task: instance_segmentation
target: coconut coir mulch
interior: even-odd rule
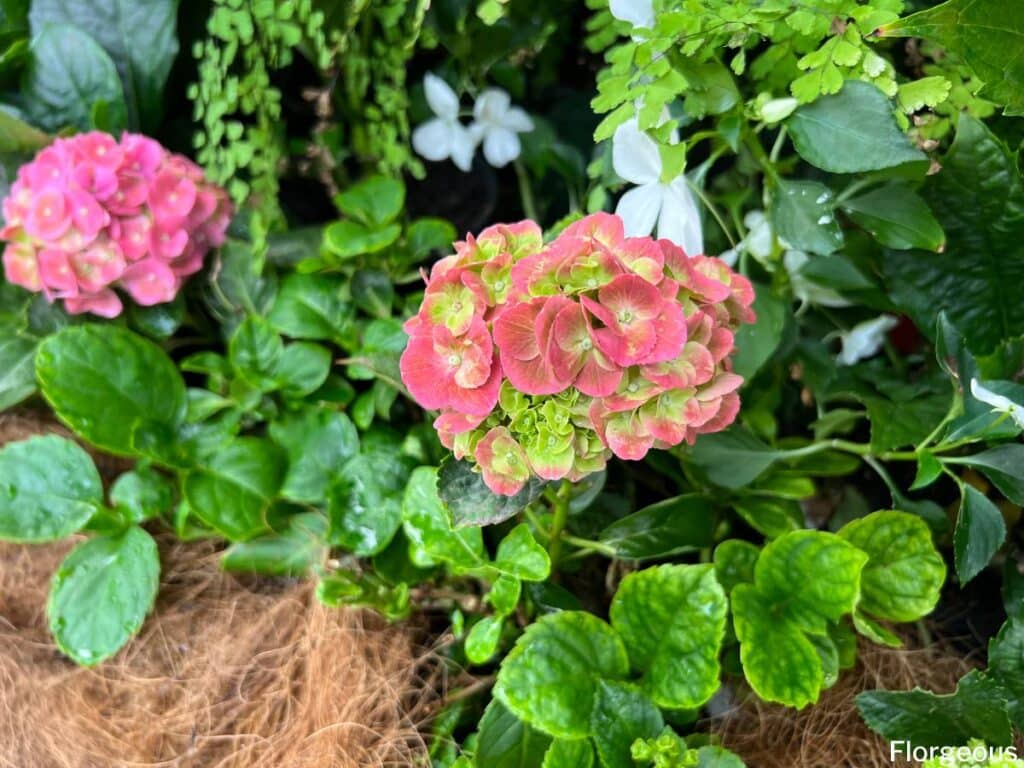
[[[362,612],[327,609],[317,603],[308,584],[262,580],[244,581],[220,571],[213,543],[183,544],[161,537],[162,583],[156,607],[140,634],[117,657],[93,669],[78,668],[56,651],[46,627],[45,605],[50,576],[72,544],[37,546],[0,545],[0,767],[5,768],[113,768],[143,766],[214,768],[361,768],[422,765],[426,752],[418,726],[433,707],[443,683],[414,626],[390,627]],[[0,443],[59,428],[30,418],[0,417]]]

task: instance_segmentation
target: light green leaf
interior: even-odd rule
[[[903,646],[903,642],[900,637],[870,617],[858,611],[853,614],[853,621],[855,629],[861,634],[874,642],[888,647],[899,648]]]
[[[642,673],[641,688],[659,706],[672,709],[696,708],[702,706],[718,689],[720,668],[718,657],[724,635],[727,606],[725,594],[715,577],[712,565],[663,565],[628,574],[621,583],[610,608],[611,623],[622,639],[634,668]]]
[[[79,28],[66,25],[46,26],[31,42],[28,64],[23,74],[21,88],[28,115],[32,122],[47,131],[55,131],[69,126],[83,131],[91,129],[94,105],[105,101],[111,120],[111,129],[116,131],[123,127],[126,115],[125,99],[114,62],[95,40]]]
[[[942,227],[924,201],[914,190],[904,183],[893,181],[851,198],[844,200],[841,204],[842,209],[856,223],[872,234],[881,244],[890,248],[902,250],[916,248],[939,252],[944,244],[945,237]]]
[[[51,137],[19,119],[0,107],[0,154],[5,155],[17,153],[33,154],[47,145],[52,141]]]
[[[572,740],[554,739],[544,757],[544,761],[541,768],[594,768],[594,752],[589,740]]]
[[[566,611],[544,616],[528,627],[504,661],[499,671],[494,694],[517,717],[555,737],[573,739],[584,738],[592,733],[591,717],[597,705],[602,679],[624,678],[629,670],[628,657],[620,639],[611,627],[591,614],[578,611]]]
[[[635,765],[631,753],[632,744],[638,739],[654,738],[664,729],[664,721],[657,707],[635,685],[616,681],[600,680],[597,685],[597,696],[591,716],[591,727],[592,735],[601,764],[607,768],[631,768]]]
[[[1001,697],[998,685],[975,670],[961,679],[956,691],[948,695],[937,695],[919,688],[909,691],[866,691],[857,695],[856,704],[867,725],[875,732],[892,741],[899,740],[923,747],[964,746],[971,738],[980,738],[994,746],[1011,744],[1012,730],[1007,713],[1008,703]]]
[[[448,250],[457,236],[457,232],[452,224],[446,220],[437,218],[422,218],[413,222],[408,228],[406,234],[406,243],[413,261],[420,261],[429,256],[433,251]]]
[[[917,79],[900,85],[897,94],[897,100],[901,109],[908,114],[922,110],[926,107],[933,108],[947,100],[952,84],[946,77],[939,75]]]
[[[234,543],[225,551],[220,564],[227,571],[258,573],[267,575],[299,577],[308,575],[310,571],[324,560],[328,549],[325,542],[326,520],[321,512],[307,512],[290,517],[284,532],[264,535],[247,541]]]
[[[260,438],[245,437],[232,440],[206,459],[200,468],[187,474],[184,481],[184,494],[194,513],[205,523],[233,541],[249,539],[265,531],[267,527],[266,514],[283,481],[285,469],[284,456],[273,442]]]
[[[329,225],[324,231],[324,246],[339,260],[347,260],[360,255],[379,252],[395,242],[401,233],[401,226],[397,224],[388,224],[380,228],[371,228],[352,220],[343,220]]]
[[[714,506],[705,497],[695,494],[688,494],[660,501],[614,522],[604,529],[598,538],[601,543],[611,547],[619,559],[641,560],[664,557],[709,546],[713,543],[716,518]]]
[[[893,302],[908,312],[921,328],[934,329],[938,312],[944,310],[948,319],[966,338],[968,348],[977,353],[989,352],[1002,340],[1019,334],[1024,326],[1024,303],[1017,300],[1016,286],[1024,282],[1024,181],[1019,173],[1015,154],[982,123],[966,114],[958,122],[957,133],[950,150],[941,160],[942,170],[929,178],[923,189],[924,196],[946,233],[946,247],[942,252],[925,256],[912,252],[887,252],[883,268]]]
[[[447,512],[437,493],[437,469],[432,467],[420,467],[414,470],[408,481],[402,502],[403,527],[410,544],[410,557],[417,566],[426,567],[445,562],[457,572],[471,570],[487,566],[488,560],[483,544],[481,529],[476,527],[454,529]]]
[[[962,488],[963,496],[954,534],[954,544],[955,566],[961,584],[966,584],[984,569],[1006,538],[1006,527],[1002,513],[986,496],[966,483]]]
[[[345,414],[322,408],[307,407],[273,422],[269,428],[270,437],[288,453],[289,465],[281,492],[283,497],[299,502],[316,503],[326,500],[328,488],[340,467],[359,451],[359,439],[355,427]]]
[[[24,441],[10,443],[0,451],[0,539],[21,542],[42,542],[59,540],[79,530],[102,507],[103,491],[100,477],[91,457],[75,442],[53,435],[34,437]]]
[[[98,536],[79,545],[67,556],[54,576],[47,607],[50,628],[60,650],[81,665],[91,666],[97,664],[112,656],[139,630],[154,601],[159,581],[160,565],[156,544],[150,535],[136,525],[117,536]]]
[[[714,549],[714,563],[717,580],[728,593],[736,586],[742,583],[753,582],[755,566],[761,550],[753,544],[739,539],[731,539],[722,542]]]
[[[490,660],[497,652],[503,627],[503,618],[498,616],[487,616],[474,624],[466,638],[464,647],[467,658],[472,664],[483,664]]]
[[[78,434],[98,447],[115,454],[128,455],[135,453],[132,437],[139,424],[154,423],[173,431],[182,423],[186,408],[185,385],[173,361],[155,344],[127,330],[111,325],[83,325],[66,328],[42,341],[36,356],[36,372],[42,393],[60,419]]]
[[[877,87],[865,82],[852,80],[846,82],[839,93],[821,97],[797,110],[786,122],[796,150],[806,161],[823,170],[835,173],[852,173],[883,169],[910,162],[927,160],[927,156],[915,147],[897,125],[890,100]]]
[[[174,501],[174,486],[169,479],[152,468],[144,464],[139,464],[134,469],[119,476],[110,490],[110,502],[124,519],[133,523],[139,523],[170,511]]]
[[[351,306],[344,300],[344,282],[336,277],[325,275],[290,274],[282,283],[268,318],[272,326],[281,333],[292,338],[336,341],[346,338],[350,333],[352,314]]]
[[[33,33],[37,34],[49,24],[69,24],[91,35],[110,55],[120,75],[128,108],[129,127],[135,130],[143,129],[150,133],[159,126],[163,112],[163,88],[179,48],[176,33],[178,0],[115,0],[98,4],[89,0],[33,0],[29,17]]]
[[[761,496],[750,496],[734,499],[733,510],[752,527],[769,538],[776,538],[786,533],[803,528],[803,514],[799,503],[793,500]]]
[[[389,223],[401,213],[405,199],[405,187],[400,179],[376,175],[366,178],[352,185],[335,196],[334,201],[342,213],[364,224],[375,227]]]
[[[526,581],[544,581],[550,573],[551,563],[548,554],[536,541],[526,524],[522,523],[509,532],[499,545],[494,562],[494,566],[505,573]]]
[[[772,200],[771,220],[777,236],[796,249],[826,256],[843,246],[843,236],[834,214],[835,200],[831,190],[820,182],[777,179],[776,192]]]
[[[931,612],[937,604],[946,574],[945,562],[934,546],[930,530],[925,522],[916,516],[898,511],[880,511],[848,523],[837,534],[869,556],[861,575],[861,596],[858,608],[880,619],[903,622],[916,621]]]
[[[550,737],[529,726],[507,710],[499,700],[491,699],[479,723],[475,759],[475,768],[522,768],[539,765],[552,741]]]

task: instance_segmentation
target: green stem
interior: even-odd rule
[[[563,533],[562,538],[563,541],[574,546],[587,553],[598,553],[610,558],[616,557],[617,553],[614,547],[600,542],[573,536]]]
[[[697,196],[712,215],[729,242],[731,247],[735,248],[737,243],[725,222],[716,207],[699,186],[691,182],[687,178],[687,183],[690,188]]]
[[[526,217],[534,221],[539,221],[539,217],[534,198],[531,183],[527,171],[520,161],[515,161],[514,166],[516,172],[520,194],[522,208]]]
[[[563,480],[557,491],[549,496],[553,514],[550,539],[548,545],[548,552],[553,571],[556,567],[561,554],[561,546],[568,517],[570,496],[572,486],[568,480]]]

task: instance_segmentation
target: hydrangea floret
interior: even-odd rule
[[[752,285],[715,257],[688,255],[670,240],[625,236],[621,218],[600,212],[572,224],[547,245],[534,221],[494,226],[455,245],[455,253],[437,262],[431,270],[421,308],[404,326],[410,340],[401,360],[401,377],[414,399],[426,409],[441,411],[434,424],[442,441],[456,456],[476,463],[489,489],[505,496],[517,493],[532,478],[576,480],[602,469],[612,455],[631,460],[642,459],[649,450],[693,442],[699,434],[722,430],[735,419],[740,403],[737,391],[742,381],[731,366],[735,329],[754,320]]]
[[[7,244],[2,256],[6,280],[34,292],[42,292],[50,302],[61,300],[70,314],[90,313],[111,319],[124,309],[115,288],[122,290],[142,307],[173,301],[186,277],[200,270],[209,248],[221,245],[233,210],[225,191],[206,181],[201,168],[181,155],[170,153],[154,140],[141,135],[124,133],[119,141],[104,132],[91,132],[57,140],[37,154],[33,161],[21,167],[3,203],[4,224],[0,236]]]

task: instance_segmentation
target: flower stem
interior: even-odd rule
[[[567,523],[571,490],[571,483],[567,480],[563,480],[557,491],[549,496],[553,514],[550,539],[548,545],[548,552],[553,571],[555,568],[561,555],[562,535]]]
[[[534,198],[531,183],[527,172],[522,163],[517,160],[513,163],[517,177],[522,207],[525,217],[534,221],[539,221],[539,217]]]

